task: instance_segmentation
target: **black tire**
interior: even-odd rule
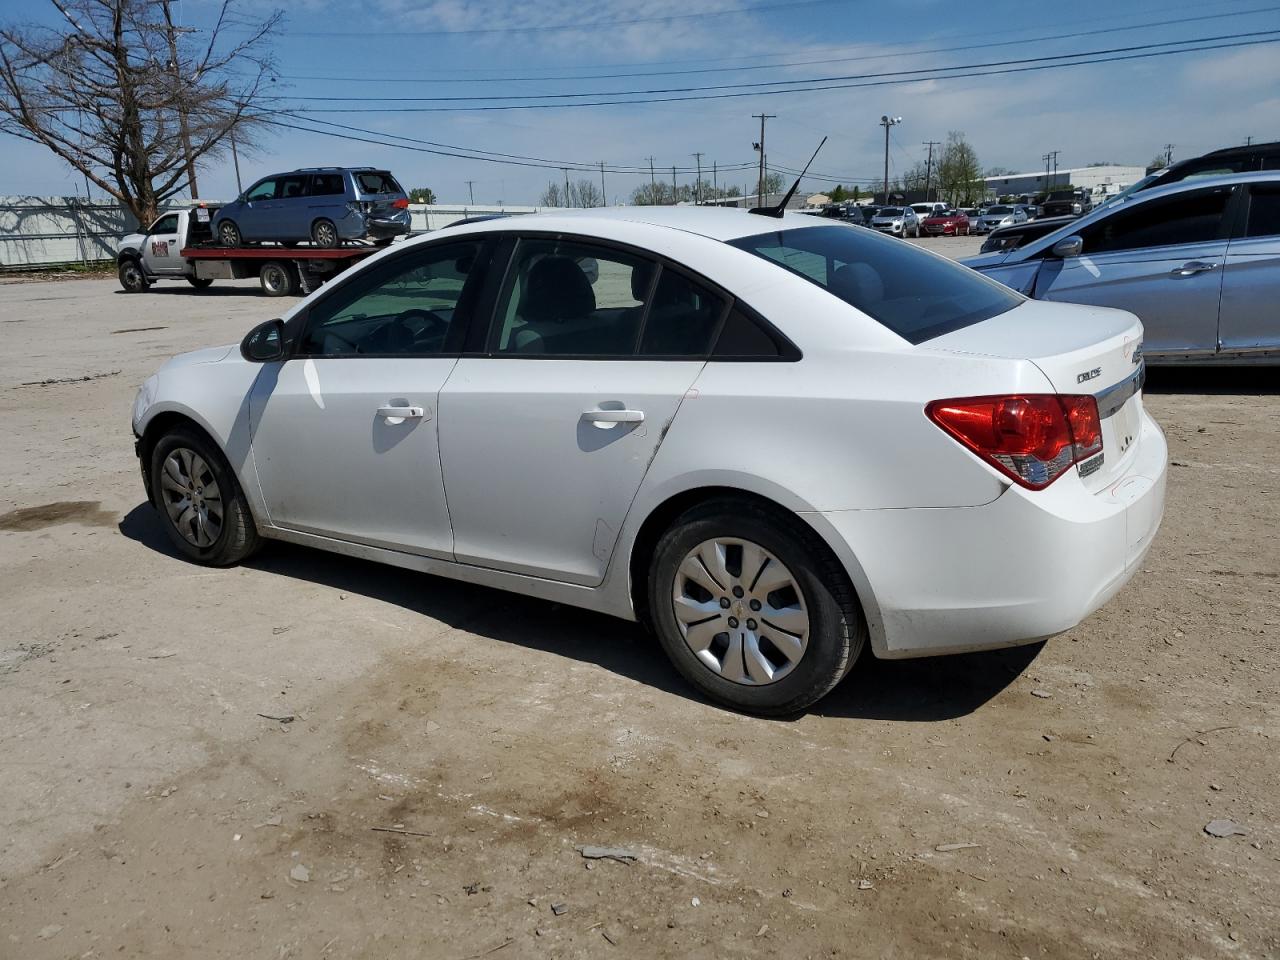
[[[118,270],[118,277],[122,287],[127,293],[138,293],[147,291],[150,286],[150,282],[143,271],[141,264],[137,259],[128,258],[120,262]]]
[[[340,243],[340,238],[335,225],[329,219],[319,219],[313,223],[311,230],[311,240],[316,247],[325,249],[336,248]]]
[[[847,675],[866,643],[867,631],[861,610],[843,567],[815,533],[790,514],[749,501],[732,499],[701,504],[681,515],[658,541],[649,569],[648,598],[650,620],[666,653],[683,676],[710,699],[743,712],[767,716],[792,715],[808,707],[830,692]],[[738,538],[758,545],[782,562],[792,573],[809,617],[808,643],[803,653],[790,672],[770,684],[747,685],[725,678],[700,661],[685,642],[676,618],[672,598],[679,567],[690,551],[706,540],[721,538]]]
[[[294,292],[297,281],[295,272],[291,264],[286,261],[278,261],[272,260],[264,263],[260,269],[259,279],[263,293],[269,297],[279,297],[289,295]]]
[[[218,239],[221,246],[226,247],[237,248],[243,245],[243,237],[236,224],[232,221],[228,220],[224,220],[219,223],[218,228]]]
[[[389,246],[394,240],[394,238],[381,238],[373,241],[375,246],[381,248]]]
[[[260,547],[261,541],[244,494],[220,450],[201,431],[185,426],[179,426],[159,439],[152,449],[149,464],[153,505],[157,510],[166,533],[179,552],[192,561],[209,566],[229,566],[246,559]],[[209,546],[199,547],[180,531],[171,517],[164,498],[175,495],[166,489],[163,477],[166,459],[180,449],[195,452],[204,461],[217,484],[223,511],[218,535]]]
[[[188,276],[187,281],[192,287],[198,290],[203,290],[209,288],[214,281],[210,278],[204,278]]]

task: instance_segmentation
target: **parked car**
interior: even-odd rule
[[[858,223],[863,226],[871,226],[871,222],[878,213],[878,208],[870,205],[857,205],[851,208],[850,214],[853,222]]]
[[[915,237],[920,237],[920,222],[912,208],[908,207],[880,207],[870,221],[870,226],[879,231],[902,237],[910,236]]]
[[[933,235],[967,236],[970,232],[970,222],[966,214],[960,210],[950,210],[934,214],[923,221],[923,227],[926,233]]]
[[[911,208],[916,214],[918,220],[922,223],[931,216],[944,212],[948,209],[946,203],[936,202],[922,202],[910,204]]]
[[[1002,227],[990,232],[980,249],[981,253],[1013,250],[1032,240],[1046,235],[1075,220],[1075,217],[1057,217],[1053,218],[1040,218],[1020,224]]]
[[[1050,192],[1041,206],[1044,217],[1074,216],[1079,217],[1092,211],[1093,207],[1092,197],[1089,191],[1081,189],[1070,189]]]
[[[1151,363],[1280,363],[1280,319],[1274,305],[1280,297],[1280,171],[1181,181],[1145,191],[1120,204],[1103,207],[1019,248],[969,259],[965,263],[1033,298],[1116,307],[1137,313],[1146,327],[1144,351]]]
[[[213,229],[222,246],[237,247],[247,242],[269,241],[290,244],[308,241],[318,247],[333,248],[345,241],[368,240],[383,246],[410,232],[409,199],[391,173],[371,167],[302,169],[259,179],[235,201],[220,208]]]
[[[1021,206],[998,204],[987,208],[980,218],[986,230],[993,230],[999,227],[1025,223],[1028,218],[1025,210]]]
[[[980,207],[963,208],[963,211],[970,221],[970,232],[973,234],[984,234],[989,231],[982,220],[982,216],[985,211],[985,207],[979,206]]]
[[[1035,204],[1020,204],[1020,206],[1026,215],[1028,220],[1036,220],[1041,214],[1041,207]]]
[[[174,547],[193,562],[225,566],[245,559],[266,539],[279,539],[649,622],[680,672],[708,697],[747,711],[785,715],[813,703],[840,682],[865,648],[890,659],[1005,646],[1067,630],[1113,595],[1137,569],[1161,522],[1167,444],[1141,404],[1140,323],[1126,312],[1037,303],[939,256],[822,218],[690,206],[543,214],[452,227],[378,253],[234,344],[179,355],[141,386],[132,421],[147,492]]]

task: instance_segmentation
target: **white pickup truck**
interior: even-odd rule
[[[118,277],[125,292],[145,293],[157,280],[185,280],[198,290],[206,289],[217,279],[259,279],[263,292],[268,296],[303,295],[354,263],[378,251],[373,245],[331,248],[289,247],[270,245],[230,248],[217,246],[210,225],[219,205],[198,203],[189,208],[162,213],[145,232],[129,234],[117,243]]]

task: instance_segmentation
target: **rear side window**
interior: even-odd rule
[[[278,180],[277,199],[295,199],[307,196],[308,176],[304,174],[297,174],[282,177]]]
[[[1272,186],[1254,186],[1251,190],[1251,194],[1248,218],[1245,234],[1246,237],[1271,237],[1280,236],[1280,187]]]
[[[355,176],[361,194],[368,195],[394,194],[403,192],[399,184],[389,172],[358,172]]]
[[[1224,212],[1231,194],[1230,187],[1218,187],[1200,191],[1178,194],[1128,207],[1121,207],[1112,214],[1081,232],[1085,254],[1139,249],[1162,246],[1210,242],[1220,237]]]
[[[329,196],[346,194],[345,185],[343,175],[338,173],[330,174],[317,174],[312,177],[311,196]]]
[[[763,258],[819,286],[912,343],[919,343],[1006,312],[1023,302],[1019,295],[957,264],[926,254],[913,246],[866,230],[836,224],[772,232],[730,241],[732,245]]]
[[[653,293],[643,325],[639,353],[644,356],[705,356],[727,305],[725,299],[675,271],[663,268]]]

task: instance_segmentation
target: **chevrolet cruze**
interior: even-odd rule
[[[234,344],[174,357],[140,388],[132,418],[146,491],[176,549],[197,563],[233,565],[273,538],[580,606],[649,624],[681,674],[710,698],[745,711],[779,715],[808,707],[840,682],[864,650],[892,659],[1015,645],[1065,631],[1109,599],[1139,567],[1162,518],[1167,446],[1142,404],[1142,325],[1126,311],[1037,302],[938,256],[873,232],[809,217],[706,208],[639,207],[489,220],[441,230],[374,256]]]

